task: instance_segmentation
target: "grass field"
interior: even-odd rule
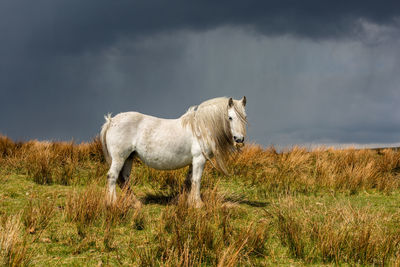
[[[105,204],[106,167],[98,140],[89,143],[77,144],[70,142],[49,143],[34,141],[17,143],[0,135],[0,263],[9,266],[29,265],[38,266],[116,266],[120,265],[143,266],[284,266],[381,265],[391,266],[400,264],[400,152],[392,150],[337,150],[321,148],[310,151],[296,147],[279,153],[273,148],[263,149],[256,145],[248,145],[229,163],[231,176],[223,176],[207,164],[202,181],[202,196],[205,206],[199,210],[186,206],[185,194],[181,191],[187,169],[164,172],[153,170],[136,161],[131,173],[131,187],[142,203],[141,208],[135,207],[135,198],[119,189],[117,205],[110,207]]]

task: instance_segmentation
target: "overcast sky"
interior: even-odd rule
[[[87,141],[97,135],[104,120],[103,114],[133,110],[165,118],[176,118],[185,112],[188,107],[217,96],[247,97],[247,109],[249,124],[248,139],[259,144],[283,146],[297,144],[387,144],[400,142],[400,1],[392,1],[174,1],[46,0],[2,0],[0,6],[0,132],[16,140],[66,140]]]

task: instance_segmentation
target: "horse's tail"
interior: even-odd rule
[[[103,117],[105,118],[106,122],[103,124],[100,135],[100,139],[102,146],[103,153],[106,160],[110,165],[111,163],[111,159],[110,155],[108,151],[106,139],[106,134],[111,124],[111,114],[107,114],[107,115]]]

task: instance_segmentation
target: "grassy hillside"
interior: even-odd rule
[[[220,266],[327,265],[343,264],[354,265],[400,265],[400,152],[392,150],[337,150],[321,148],[310,152],[299,148],[278,153],[272,148],[264,149],[255,145],[248,145],[230,163],[231,176],[223,176],[207,164],[202,181],[202,197],[206,207],[194,210],[186,205],[185,194],[180,194],[187,169],[164,172],[152,170],[137,160],[132,171],[131,186],[143,205],[138,209],[132,196],[119,190],[117,204],[112,208],[104,204],[107,166],[103,158],[98,140],[84,144],[31,142],[16,143],[6,137],[0,137],[0,264],[15,266],[20,265],[48,266],[57,265],[80,266],[107,266],[122,265],[145,266],[173,266],[186,265]]]

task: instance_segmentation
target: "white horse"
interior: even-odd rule
[[[163,170],[169,170],[181,168],[189,165],[189,169],[185,183],[189,192],[188,203],[196,207],[201,207],[200,187],[201,177],[206,161],[214,157],[217,168],[226,174],[225,163],[231,153],[235,151],[237,144],[243,144],[246,133],[246,114],[245,110],[246,96],[239,100],[222,97],[208,100],[197,106],[192,107],[178,119],[163,119],[135,112],[120,113],[113,118],[109,115],[105,117],[106,121],[102,128],[100,137],[104,154],[107,161],[111,165],[107,176],[108,182],[108,201],[112,203],[116,200],[116,194],[115,187],[117,182],[122,189],[127,184],[131,170],[133,160],[135,156],[139,157],[144,163],[153,168]]]

